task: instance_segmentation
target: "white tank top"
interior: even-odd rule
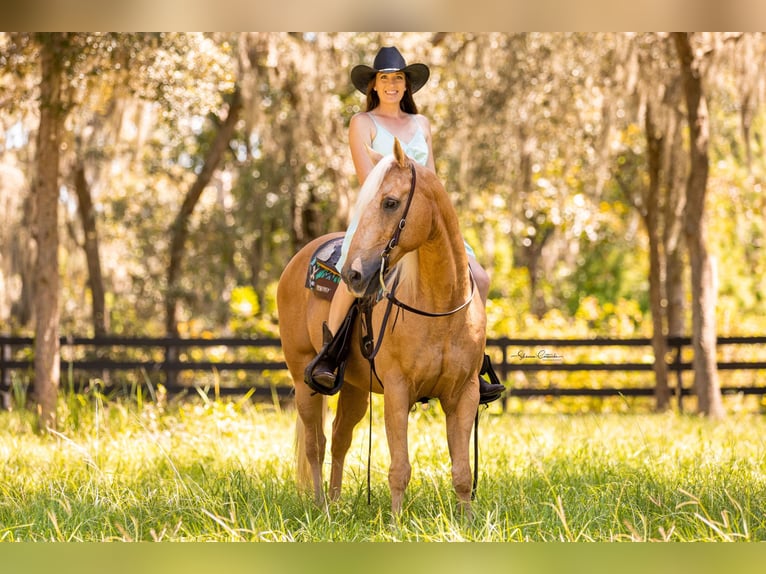
[[[417,123],[417,130],[412,138],[409,142],[403,142],[400,138],[400,143],[405,154],[421,165],[426,165],[428,160],[428,144],[421,128],[413,116],[410,118]],[[376,121],[373,114],[369,114],[373,121],[376,127],[376,132],[375,137],[372,142],[372,149],[384,155],[389,155],[393,153],[394,137],[389,131]]]

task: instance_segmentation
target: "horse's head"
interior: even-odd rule
[[[369,149],[375,166],[368,176],[361,190],[355,209],[354,218],[356,226],[341,273],[352,294],[358,297],[374,294],[379,286],[378,278],[385,254],[392,268],[405,254],[416,249],[428,238],[430,230],[432,202],[428,201],[427,186],[439,181],[430,171],[416,164],[403,152],[399,141],[395,138],[393,155],[385,157]]]

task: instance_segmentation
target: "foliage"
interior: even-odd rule
[[[646,334],[648,319],[648,249],[639,196],[646,185],[646,156],[642,117],[649,102],[660,108],[679,76],[672,47],[664,34],[414,33],[95,34],[69,33],[66,73],[67,118],[61,191],[62,331],[82,335],[90,330],[88,269],[73,180],[73,165],[83,163],[95,207],[111,332],[128,335],[163,335],[170,226],[216,132],[226,100],[237,85],[246,103],[227,155],[190,219],[190,236],[177,287],[181,300],[180,328],[185,334],[274,332],[275,308],[264,303],[287,260],[298,247],[316,235],[345,227],[356,185],[344,135],[350,117],[365,105],[348,80],[348,69],[369,59],[380,44],[397,44],[411,61],[426,61],[433,71],[428,86],[416,95],[420,110],[431,119],[437,169],[457,207],[463,232],[491,275],[490,334],[531,334],[559,313],[561,334],[582,332],[578,314],[595,299],[602,317],[587,324],[593,336],[626,332],[622,310],[629,301],[634,331]],[[762,146],[764,82],[756,65],[766,48],[762,34],[706,34],[697,38],[709,55],[706,64],[711,116],[711,173],[708,213],[711,247],[719,262],[719,334],[752,334],[762,331],[764,314],[763,191],[765,168]],[[9,222],[0,233],[0,320],[5,330],[29,335],[33,310],[29,306],[34,258],[31,197],[38,76],[36,36],[27,33],[0,34],[2,103],[0,115],[0,200]],[[247,317],[238,312],[244,292],[258,302],[258,313]]]

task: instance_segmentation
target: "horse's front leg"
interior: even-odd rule
[[[368,393],[350,384],[344,384],[340,392],[336,414],[333,425],[331,448],[332,459],[330,481],[330,498],[335,501],[340,497],[345,457],[352,441],[354,428],[367,411],[368,401]]]
[[[391,461],[389,471],[389,484],[391,495],[392,512],[397,515],[401,512],[404,493],[411,476],[411,469],[408,452],[408,418],[411,405],[408,387],[404,381],[391,381],[387,380],[384,392],[384,412],[385,426]]]
[[[455,401],[451,401],[444,405],[448,444],[452,465],[452,474],[453,486],[457,494],[459,508],[467,516],[471,516],[471,502],[472,476],[470,464],[470,440],[474,421],[477,414],[479,396],[478,391],[478,384],[471,384]],[[478,373],[474,377],[478,382]]]

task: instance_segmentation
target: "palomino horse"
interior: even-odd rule
[[[356,343],[361,327],[357,318],[332,430],[330,496],[333,500],[340,496],[344,460],[356,425],[368,411],[368,392],[383,393],[385,427],[390,454],[389,482],[393,513],[401,512],[404,492],[411,476],[407,432],[409,411],[420,398],[438,398],[445,414],[453,484],[461,508],[470,513],[472,478],[469,459],[470,437],[479,402],[478,378],[485,346],[485,312],[480,296],[473,297],[475,289],[455,211],[437,175],[407,158],[396,140],[393,155],[384,157],[369,149],[376,165],[362,187],[356,209],[360,216],[341,275],[355,297],[383,297],[372,309],[372,329],[378,349],[374,359],[375,377]],[[322,469],[326,443],[323,426],[324,396],[314,393],[303,380],[304,370],[323,344],[322,325],[328,316],[329,302],[318,297],[304,285],[310,257],[330,235],[319,238],[300,250],[286,267],[280,279],[277,298],[281,339],[286,361],[294,382],[298,418],[296,444],[299,480],[307,487],[310,480],[317,503],[324,501]],[[399,308],[389,315],[391,304]]]

